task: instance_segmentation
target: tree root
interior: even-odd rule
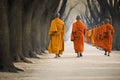
[[[8,65],[2,64],[4,65],[0,65],[0,71],[3,72],[9,72],[18,73],[18,71],[25,71],[16,67],[12,64],[13,65]]]

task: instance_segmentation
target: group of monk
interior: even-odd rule
[[[72,43],[73,41],[74,46],[74,50],[77,55],[77,57],[81,57],[83,56],[84,46],[85,36],[86,38],[86,40],[90,42],[94,45],[100,47],[105,51],[105,55],[111,56],[110,55],[112,48],[112,39],[114,32],[113,26],[112,26],[107,19],[105,22],[105,23],[97,27],[93,28],[89,30],[86,29],[86,25],[82,22],[79,15],[76,17],[76,21],[75,21],[72,26],[71,39]],[[49,53],[55,54],[55,58],[61,57],[60,56],[62,53],[63,55],[64,47],[64,36],[66,31],[66,27],[64,21],[63,22],[60,18],[60,14],[58,12],[55,16],[55,17],[51,22],[51,24],[50,29],[48,34],[50,38],[50,42],[48,48]]]
[[[113,26],[110,24],[108,19],[106,19],[101,25],[97,26],[94,27],[94,28],[87,30],[86,36],[86,40],[89,44],[90,43],[98,48],[100,48],[100,49],[105,51],[105,52],[104,56],[105,55],[111,56],[110,55],[112,48],[112,44],[114,32],[115,32]]]

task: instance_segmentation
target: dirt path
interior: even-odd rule
[[[46,54],[41,56],[40,55],[41,59],[30,59],[33,63],[34,64],[20,63],[15,63],[16,66],[25,70],[24,72],[14,73],[0,72],[0,80],[120,80],[120,52],[118,51],[113,51],[110,57],[102,55],[104,54],[104,52],[99,50],[94,47],[91,46],[87,44],[85,44],[85,51],[83,57],[79,58],[76,58],[76,54],[74,53],[73,46],[71,42],[67,41],[66,43],[65,41],[65,49],[64,53],[61,57],[57,59],[53,58],[55,56],[51,54]]]

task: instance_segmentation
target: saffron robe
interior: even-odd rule
[[[103,50],[104,44],[104,32],[106,32],[106,29],[104,24],[102,24],[101,27],[101,33],[102,31],[101,40],[101,44],[100,46]]]
[[[108,52],[111,52],[112,48],[112,43],[113,37],[114,31],[115,33],[113,26],[111,24],[108,23],[104,24],[104,25],[106,29],[105,28],[106,32],[105,30],[103,41],[104,39],[103,49]]]
[[[52,20],[49,32],[48,34],[50,38],[50,42],[48,48],[49,53],[58,54],[62,54],[64,50],[64,36],[66,29],[64,22],[59,18],[54,18],[56,19]]]
[[[76,53],[81,52],[81,54],[84,50],[84,38],[86,31],[86,25],[82,22],[79,20],[78,20],[74,23],[73,23],[71,37],[71,41],[73,41],[74,45],[75,54]]]
[[[94,41],[95,29],[94,27],[92,30],[91,41],[92,44],[95,45]]]

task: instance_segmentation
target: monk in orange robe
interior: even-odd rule
[[[95,45],[95,28],[92,29],[92,34],[91,39],[92,45]]]
[[[62,54],[64,50],[64,36],[66,29],[65,23],[59,18],[60,16],[59,12],[58,14],[57,12],[55,19],[52,20],[51,25],[49,32],[50,41],[48,49],[49,53],[55,54],[55,58],[60,57],[60,54]]]
[[[103,33],[104,37],[104,40],[103,38],[104,42],[103,48],[105,52],[104,56],[105,55],[111,56],[110,55],[112,49],[112,45],[113,35],[115,31],[114,30],[113,26],[110,24],[108,19],[107,19],[104,25],[106,29],[104,30],[106,30],[104,34]]]
[[[94,29],[94,45],[97,46],[97,39],[96,41],[97,35],[97,26],[95,26]]]
[[[82,57],[82,54],[84,50],[84,38],[86,31],[86,25],[80,20],[80,16],[78,16],[76,17],[76,21],[77,22],[73,23],[71,37],[71,42],[72,40],[74,44],[74,48],[76,54],[77,52],[77,57]]]
[[[102,31],[101,36],[101,47],[103,50],[104,44],[104,33],[106,30],[104,23],[105,22],[102,22],[101,27],[101,33]]]

